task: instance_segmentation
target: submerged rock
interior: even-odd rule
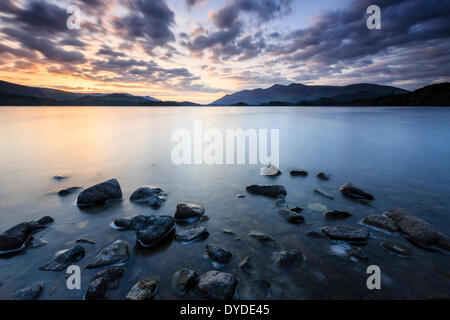
[[[329,199],[334,200],[334,198],[330,195],[326,194],[326,193],[318,189],[314,189],[313,192],[324,197]]]
[[[130,198],[130,201],[133,202],[147,205],[155,209],[161,207],[162,203],[166,201],[167,195],[160,187],[154,186],[146,186],[138,188],[136,191],[134,191]]]
[[[372,214],[364,218],[362,222],[367,225],[373,227],[391,232],[397,232],[398,230],[397,226],[393,220],[385,216],[373,214]]]
[[[291,223],[296,224],[301,224],[305,222],[305,218],[300,214],[299,213],[284,209],[281,209],[277,211],[282,217]]]
[[[227,264],[231,258],[232,256],[231,252],[229,250],[222,246],[218,245],[207,245],[206,248],[206,252],[212,261],[217,263],[221,265]]]
[[[367,229],[363,227],[341,226],[327,226],[322,228],[322,232],[332,239],[341,240],[363,242],[367,241],[369,237],[369,233]]]
[[[8,297],[8,300],[36,300],[42,292],[44,287],[43,284],[39,283],[38,284],[34,284],[26,288],[17,291]]]
[[[27,242],[31,239],[32,233],[32,229],[30,224],[26,222],[17,225],[9,229],[0,235],[0,254],[4,254],[19,251],[25,248]]]
[[[237,194],[236,197],[239,198],[245,198],[245,195],[243,194]]]
[[[252,273],[253,269],[253,265],[251,260],[249,256],[246,256],[242,262],[240,262],[239,266],[240,270],[246,273]]]
[[[207,238],[209,236],[209,232],[207,231],[205,227],[202,226],[194,228],[185,230],[176,234],[176,240],[180,242],[186,243],[190,243],[203,240]]]
[[[158,217],[155,215],[139,215],[129,218],[122,218],[114,220],[113,227],[118,229],[129,230],[139,230],[144,229],[149,226],[153,224],[153,221]]]
[[[117,288],[125,270],[125,268],[121,267],[112,267],[99,271],[93,278],[89,283],[85,295],[85,300],[100,300],[107,299],[107,294],[109,290]]]
[[[54,219],[49,216],[45,216],[37,220],[34,220],[30,222],[30,226],[33,234],[40,231],[46,228],[55,221],[54,220]]]
[[[246,188],[247,192],[260,195],[276,198],[277,197],[283,196],[287,194],[285,187],[280,185],[248,185]]]
[[[264,233],[257,231],[252,231],[248,234],[248,236],[252,237],[257,240],[257,241],[261,243],[265,243],[274,242],[274,239],[272,238],[268,235]]]
[[[63,189],[58,192],[58,196],[64,197],[75,193],[82,188],[80,187],[68,187],[70,188]]]
[[[67,249],[58,251],[55,255],[50,261],[39,267],[40,270],[49,271],[60,271],[64,269],[70,265],[82,259],[85,255],[85,250],[83,246],[78,245]]]
[[[450,237],[443,233],[438,229],[429,223],[415,216],[407,214],[407,213],[400,209],[396,209],[383,214],[394,221],[399,229],[406,237],[412,243],[424,248],[431,249],[439,249],[450,252]]]
[[[298,263],[302,262],[304,258],[302,253],[299,251],[295,249],[291,249],[291,250],[279,252],[276,258],[275,263],[280,267],[290,267],[297,263]]]
[[[129,248],[128,243],[122,240],[116,240],[116,241],[104,248],[89,264],[87,268],[91,269],[100,267],[105,266],[121,264],[126,262],[129,258]]]
[[[92,240],[81,238],[76,240],[73,242],[78,243],[83,243],[96,244],[96,242]]]
[[[400,243],[391,241],[382,241],[381,246],[388,252],[395,255],[406,256],[408,256],[412,254],[412,250],[408,247]]]
[[[299,213],[303,211],[304,209],[300,207],[292,207],[294,208],[289,208],[289,210],[294,212]]]
[[[331,210],[332,211],[325,212],[323,215],[325,219],[332,220],[336,220],[348,218],[348,217],[352,216],[351,213],[345,211]]]
[[[170,216],[153,216],[151,220],[151,224],[142,229],[136,230],[136,237],[139,244],[144,247],[150,247],[156,244],[163,239],[171,234],[175,229],[175,223],[174,219]]]
[[[210,271],[201,275],[198,282],[197,287],[198,292],[205,296],[207,299],[216,300],[231,300],[235,294],[238,281],[232,274],[216,271]]]
[[[304,170],[291,170],[290,173],[291,176],[297,176],[306,177],[308,174],[308,172]]]
[[[106,181],[88,188],[84,190],[78,195],[77,204],[78,207],[89,207],[99,205],[104,205],[107,201],[112,200],[122,200],[122,191],[119,182],[115,179],[110,180]]]
[[[260,173],[261,175],[272,176],[277,176],[281,174],[281,171],[275,166],[271,164],[263,168],[262,167]]]
[[[129,292],[126,297],[126,300],[140,300],[138,301],[147,300],[152,300],[155,296],[157,293],[159,286],[159,282],[160,284],[159,278],[155,277],[152,278],[148,280],[142,280],[136,283]]]
[[[53,180],[60,181],[68,178],[68,176],[66,176],[56,175],[52,177]]]
[[[201,204],[189,203],[178,203],[176,209],[175,215],[174,217],[176,221],[185,222],[192,222],[197,220],[204,215],[205,210]]]
[[[374,199],[373,195],[370,194],[354,186],[350,183],[346,183],[340,187],[340,191],[344,196],[349,197],[354,199],[365,200],[372,200]]]
[[[198,276],[196,272],[192,270],[185,268],[183,268],[175,273],[172,278],[171,285],[172,285],[172,289],[178,294],[183,294],[189,290],[194,288],[197,282],[198,278]]]
[[[316,177],[320,180],[327,181],[330,179],[330,175],[323,173],[325,172],[321,172],[317,174],[316,173]]]

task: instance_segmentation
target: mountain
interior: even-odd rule
[[[277,84],[265,89],[246,90],[227,95],[211,103],[211,105],[234,105],[239,104],[256,105],[267,104],[273,101],[283,102],[289,104],[296,104],[302,101],[312,101],[325,98],[330,98],[337,101],[346,101],[352,99],[359,99],[372,98],[394,94],[398,94],[407,93],[408,91],[398,88],[390,86],[382,86],[374,84],[356,84],[345,86],[309,86],[301,84],[293,84],[286,86]]]

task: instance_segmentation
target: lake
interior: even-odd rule
[[[129,243],[131,256],[125,265],[126,271],[118,289],[110,291],[109,298],[122,300],[137,281],[154,276],[161,278],[158,299],[196,299],[195,293],[177,297],[170,288],[171,277],[180,268],[190,268],[200,274],[213,269],[210,261],[204,257],[206,244],[221,244],[232,252],[233,258],[221,271],[234,273],[239,280],[238,293],[241,299],[421,299],[450,294],[450,256],[416,247],[399,234],[392,235],[373,230],[367,245],[359,247],[367,259],[357,259],[347,254],[348,244],[323,238],[316,239],[305,235],[310,231],[320,231],[323,226],[343,224],[357,226],[364,217],[398,208],[403,208],[447,233],[450,226],[450,108],[270,107],[236,107],[154,108],[132,107],[1,107],[0,112],[0,233],[19,223],[49,215],[56,221],[38,235],[49,244],[36,248],[30,248],[12,256],[0,256],[0,299],[6,299],[12,292],[38,282],[45,283],[41,299],[82,299],[88,284],[98,269],[83,269],[101,249],[119,238]],[[192,130],[194,121],[201,121],[204,127],[224,132],[228,129],[279,129],[279,167],[283,174],[276,177],[260,176],[260,165],[175,165],[170,158],[175,143],[170,140],[174,129]],[[116,231],[109,226],[114,219],[142,214],[173,215],[178,202],[202,203],[209,220],[201,223],[211,233],[206,240],[187,245],[168,239],[151,249],[142,248],[136,243],[134,231]],[[112,178],[118,178],[123,192],[123,201],[93,210],[80,210],[76,205],[76,194],[60,198],[56,193],[63,188],[77,186],[85,188]],[[82,269],[82,290],[67,290],[64,272],[39,271],[39,266],[51,259],[57,251],[70,247],[78,237],[93,240],[96,244],[83,244],[87,255],[77,263]],[[291,224],[282,218],[273,199],[246,193],[247,184],[281,184],[287,189],[286,204],[304,208],[305,224]],[[157,210],[131,203],[128,199],[134,190],[143,185],[159,185],[168,195],[167,201]],[[349,181],[375,196],[371,207],[342,198],[338,187]],[[273,264],[274,252],[295,248],[304,254],[306,262],[294,268],[282,269]],[[413,255],[406,257],[394,256],[379,246],[383,240],[395,240],[409,247]],[[367,290],[368,265],[378,265],[381,270],[381,290]],[[334,209],[352,212],[351,217],[341,221],[326,221],[322,212]],[[239,263],[247,256],[251,257],[257,271],[257,277],[248,277],[239,270]],[[271,245],[262,245],[246,235],[253,230],[268,233],[276,242]],[[303,169],[309,171],[308,177],[292,177],[288,172],[293,169]],[[330,174],[330,181],[319,181],[314,175],[319,172]],[[313,193],[315,187],[333,196],[334,200]],[[56,174],[69,177],[59,182],[51,178]],[[189,227],[177,224],[177,232]],[[223,229],[231,230],[235,235],[224,233]],[[236,194],[245,194],[246,198],[237,198]]]

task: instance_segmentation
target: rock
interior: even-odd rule
[[[104,266],[117,265],[125,263],[129,258],[129,248],[128,243],[122,240],[116,240],[116,241],[104,248],[89,264],[86,268],[92,269]]]
[[[339,240],[354,241],[359,242],[363,242],[367,241],[369,237],[369,233],[367,229],[363,227],[341,226],[327,226],[322,228],[322,232],[332,239]]]
[[[194,228],[185,230],[176,234],[176,240],[183,243],[190,243],[200,241],[205,239],[209,236],[209,232],[207,231],[205,227],[202,226]]]
[[[39,270],[50,271],[60,271],[64,269],[70,265],[82,259],[85,255],[85,250],[82,246],[78,245],[67,249],[58,251],[50,261],[39,267]]]
[[[245,195],[243,194],[237,194],[236,197],[239,198],[245,198]]]
[[[327,206],[324,205],[319,203],[313,203],[308,205],[308,209],[319,212],[323,212],[327,211]]]
[[[41,247],[48,244],[49,243],[45,240],[41,238],[43,237],[36,237],[38,238],[34,238],[30,246],[30,248],[36,248]]]
[[[287,194],[285,187],[280,185],[248,185],[246,188],[247,192],[260,195],[276,198]]]
[[[81,238],[76,240],[73,242],[78,243],[83,243],[96,244],[96,242],[92,240]]]
[[[388,252],[395,255],[406,256],[408,256],[412,254],[412,250],[408,247],[400,243],[391,241],[382,241],[381,246]]]
[[[308,172],[303,170],[291,170],[290,173],[291,176],[297,176],[306,177],[308,174]]]
[[[144,228],[136,231],[136,237],[139,244],[144,247],[150,247],[156,244],[163,239],[171,234],[175,229],[175,223],[174,219],[170,216],[154,216],[151,220],[151,224]]]
[[[113,227],[118,229],[127,230],[141,230],[146,228],[149,226],[151,226],[157,217],[156,215],[140,215],[129,218],[122,218],[114,220]]]
[[[345,211],[331,210],[332,211],[325,212],[323,215],[325,219],[331,220],[335,220],[344,219],[350,217],[351,215],[350,213]]]
[[[80,187],[72,187],[64,189],[63,189],[58,192],[58,195],[62,197],[67,196],[73,194],[78,191],[78,190],[82,188]]]
[[[84,190],[78,195],[77,204],[78,207],[90,207],[98,205],[105,205],[106,202],[112,200],[122,200],[122,191],[118,181],[115,179],[110,180],[106,181],[88,188]]]
[[[318,189],[314,189],[313,192],[322,196],[329,199],[334,200],[334,198],[332,196],[325,193]]]
[[[346,183],[340,187],[340,191],[344,196],[349,197],[354,199],[367,200],[373,200],[374,198],[372,195],[354,186],[350,183]]]
[[[48,226],[49,225],[54,222],[54,219],[49,216],[44,216],[38,220],[34,220],[30,222],[30,226],[33,234],[34,233],[41,231],[43,229],[47,228]]]
[[[398,230],[397,226],[393,220],[385,216],[373,214],[372,214],[364,218],[362,222],[367,225],[373,227],[391,232],[397,232]]]
[[[281,171],[275,166],[270,164],[270,165],[267,166],[263,168],[261,168],[260,173],[261,175],[272,176],[277,176],[281,174]]]
[[[252,231],[247,235],[254,238],[259,242],[261,243],[265,243],[274,242],[273,238],[272,238],[268,235],[264,233],[257,231]]]
[[[328,181],[330,179],[330,175],[325,174],[324,172],[319,172],[321,173],[316,174],[316,176],[319,180]]]
[[[196,284],[198,279],[198,276],[196,272],[192,270],[185,268],[183,268],[175,273],[172,278],[171,284],[174,291],[179,294],[183,294],[189,290],[195,287]]]
[[[192,222],[197,220],[202,216],[203,216],[205,211],[202,205],[201,204],[189,203],[178,203],[176,209],[175,215],[174,217],[176,221],[185,222]]]
[[[282,217],[291,223],[296,224],[301,224],[305,222],[305,220],[303,216],[298,213],[289,210],[283,209],[281,209],[277,211]]]
[[[240,262],[239,266],[240,270],[241,270],[246,273],[252,273],[253,269],[253,265],[249,256],[246,256],[242,262]]]
[[[235,294],[238,281],[232,274],[216,271],[210,271],[201,275],[198,282],[197,286],[197,290],[208,299],[217,300],[231,300]]]
[[[42,292],[43,290],[43,284],[39,283],[38,284],[34,284],[26,288],[17,291],[8,297],[8,300],[36,300]]]
[[[348,255],[352,258],[360,260],[368,260],[368,258],[367,256],[363,254],[362,249],[358,247],[356,248],[352,247],[346,251]]]
[[[289,210],[294,212],[299,213],[303,211],[305,209],[298,207],[292,207],[294,208],[289,208]]]
[[[56,175],[52,177],[53,180],[60,181],[68,178],[69,177],[65,176]]]
[[[225,234],[231,235],[235,235],[236,234],[232,231],[228,229],[222,229],[222,232]]]
[[[162,203],[166,201],[167,195],[162,189],[156,186],[144,186],[146,187],[141,187],[134,191],[130,198],[130,201],[133,202],[147,205],[155,209],[161,207]]]
[[[232,256],[231,252],[227,249],[219,245],[207,245],[206,248],[206,252],[213,262],[215,262],[221,265],[227,264],[231,258]]]
[[[275,199],[274,203],[276,207],[281,208],[281,207],[285,207],[286,205],[286,200],[284,196],[282,196],[280,197]]]
[[[141,301],[146,300],[152,300],[155,296],[157,293],[159,286],[159,282],[160,284],[159,278],[155,277],[154,277],[149,280],[142,280],[140,281],[135,284],[127,295],[125,300],[137,300]]]
[[[0,254],[4,254],[19,251],[25,248],[27,242],[31,239],[32,233],[32,229],[29,223],[25,222],[17,225],[9,229],[0,235]]]
[[[308,236],[314,238],[322,238],[322,236],[319,232],[315,231],[310,231],[305,234]]]
[[[282,251],[277,255],[275,263],[280,267],[290,267],[297,263],[299,263],[303,261],[303,254],[299,251],[295,249],[293,249],[286,251]]]
[[[410,215],[400,209],[396,209],[383,214],[393,220],[396,224],[401,233],[405,235],[408,240],[421,247],[429,249],[438,249],[450,252],[450,238],[435,227],[427,222],[422,220],[416,216]]]
[[[122,267],[112,267],[99,271],[93,278],[89,283],[85,295],[85,300],[98,300],[107,299],[107,294],[110,289],[115,289],[118,285],[122,276],[126,269]]]

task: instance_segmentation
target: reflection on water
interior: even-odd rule
[[[368,260],[351,259],[346,253],[347,246],[321,238],[317,239],[306,236],[307,231],[316,230],[327,224],[338,224],[343,222],[326,222],[321,215],[324,210],[345,210],[354,214],[344,223],[354,225],[367,215],[401,207],[448,232],[450,224],[450,171],[447,166],[450,156],[450,109],[444,108],[126,108],[25,108],[0,108],[0,233],[18,223],[49,215],[55,219],[55,223],[39,235],[49,244],[36,248],[31,248],[14,256],[0,258],[0,299],[6,298],[11,292],[37,282],[45,282],[42,299],[81,299],[89,281],[97,270],[83,269],[103,247],[117,239],[127,240],[132,254],[126,265],[127,270],[119,288],[110,294],[111,298],[123,298],[136,281],[157,275],[161,280],[159,299],[177,298],[170,289],[170,280],[173,273],[184,267],[193,269],[200,274],[211,269],[211,262],[203,258],[206,244],[213,243],[225,245],[234,255],[223,271],[235,273],[239,280],[239,298],[306,299],[368,298],[375,299],[425,298],[438,295],[450,295],[450,256],[416,248],[399,236],[373,231],[368,245],[361,248]],[[189,165],[175,166],[170,159],[172,131],[179,128],[191,129],[195,120],[202,121],[204,128],[227,129],[280,129],[280,168],[283,174],[275,178],[259,176],[259,166],[245,165]],[[168,239],[155,248],[143,249],[136,245],[134,232],[113,230],[109,225],[115,218],[152,213],[173,215],[177,203],[183,201],[203,203],[210,220],[202,223],[210,233],[208,240],[187,245]],[[92,239],[96,244],[83,244],[87,255],[78,263],[82,268],[82,291],[66,290],[64,273],[38,271],[38,267],[51,258],[55,252],[68,247],[78,238]],[[110,178],[118,178],[124,194],[124,200],[104,208],[80,211],[75,204],[77,194],[59,198],[55,192],[63,188],[76,186],[87,187]],[[251,183],[277,183],[287,187],[287,204],[303,207],[306,224],[291,225],[279,215],[273,200],[247,194],[246,198],[237,198],[236,194],[245,193],[245,186]],[[155,210],[129,203],[128,198],[137,187],[150,184],[157,185],[169,194],[161,209]],[[337,190],[344,182],[353,182],[375,195],[374,207],[367,207],[342,198]],[[299,249],[307,259],[306,265],[291,269],[281,269],[274,265],[273,253],[283,249]],[[412,248],[413,256],[406,258],[389,255],[380,245],[381,241],[394,239]],[[382,291],[369,291],[366,286],[366,267],[371,264],[380,265],[382,272]],[[252,230],[266,232],[276,240],[276,244],[263,246],[246,235]],[[247,255],[253,258],[256,274],[245,276],[237,266]],[[310,171],[308,177],[290,177],[289,169],[304,169]],[[318,181],[314,175],[321,171],[331,174],[330,181]],[[336,200],[327,199],[313,192],[316,187]],[[70,177],[61,181],[51,179],[56,174]],[[232,230],[236,235],[224,233],[223,229]],[[178,224],[177,230],[187,228]]]

